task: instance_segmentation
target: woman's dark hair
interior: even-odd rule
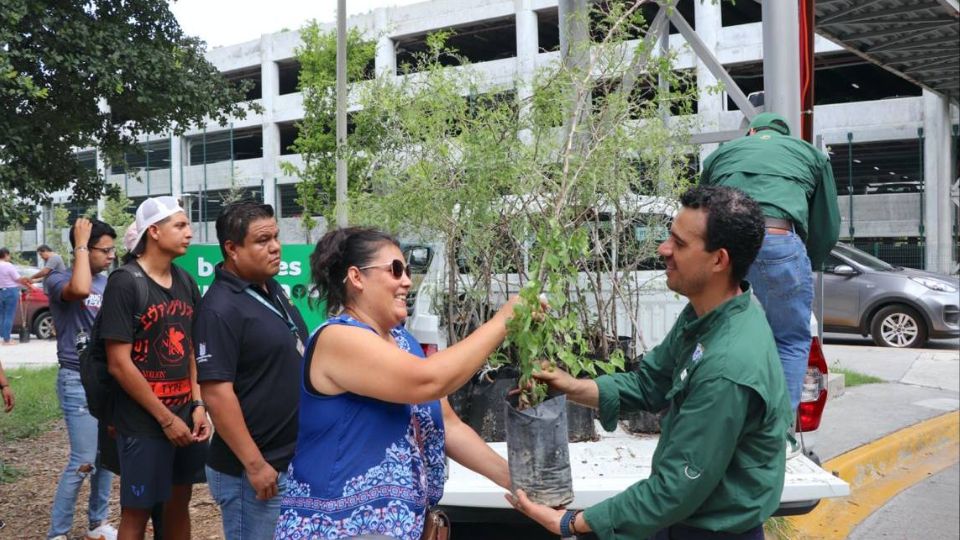
[[[345,279],[349,268],[353,266],[360,267],[370,263],[378,250],[385,244],[391,244],[399,247],[399,243],[393,236],[373,228],[350,227],[334,229],[328,232],[318,241],[310,259],[311,274],[314,286],[313,290],[319,294],[319,298],[326,298],[328,314],[338,314],[347,301]]]
[[[10,252],[8,248],[2,247],[4,248],[0,248],[0,259],[5,258],[9,255],[10,255]]]
[[[706,251],[714,251],[721,248],[726,249],[731,261],[731,278],[738,283],[744,278],[759,252],[765,235],[764,216],[758,203],[743,192],[734,188],[722,186],[697,186],[680,195],[680,202],[686,208],[701,209],[707,213],[706,235],[704,239]]]

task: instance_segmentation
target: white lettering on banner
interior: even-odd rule
[[[302,266],[300,261],[293,261],[289,263],[281,260],[279,272],[278,276],[297,276],[301,275],[302,271]]]
[[[287,297],[289,298],[291,294],[291,288],[289,285],[285,284],[280,284],[280,286],[283,290]]]
[[[199,287],[200,289],[201,296],[205,295],[209,288],[209,285],[206,285],[206,284]]]
[[[214,266],[211,262],[204,261],[203,257],[198,257],[197,264],[197,272],[198,276],[203,277],[208,277],[214,273]]]

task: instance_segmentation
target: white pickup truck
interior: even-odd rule
[[[816,319],[811,317],[812,348],[798,418],[798,437],[804,450],[788,459],[779,515],[796,515],[810,512],[822,498],[849,496],[849,485],[818,466],[819,460],[813,450],[820,421],[827,399],[827,366],[819,340]],[[658,435],[635,435],[618,428],[614,433],[604,432],[598,425],[599,441],[571,443],[569,449],[575,499],[571,507],[584,508],[623,491],[629,486],[650,476],[653,453],[658,441]],[[404,247],[407,258],[420,273],[408,298],[409,317],[406,326],[429,354],[447,347],[446,333],[434,301],[445,288],[443,281],[445,267],[443,245]],[[451,461],[442,504],[455,521],[499,523],[514,522],[516,514],[503,498],[503,488]],[[644,347],[649,348],[662,340],[687,302],[665,288],[665,276],[656,271],[641,277],[645,285],[637,306]],[[494,301],[504,301],[507,294],[516,294],[520,283],[509,283]],[[506,442],[491,442],[491,446],[503,456],[507,455]]]

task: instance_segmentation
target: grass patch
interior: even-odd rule
[[[11,483],[17,480],[23,475],[23,471],[15,467],[5,465],[1,460],[0,463],[0,484]]]
[[[790,520],[784,517],[772,517],[765,522],[763,527],[764,531],[764,537],[768,540],[790,540],[796,538],[796,528]]]
[[[14,392],[15,404],[13,411],[5,414],[0,409],[0,439],[5,441],[32,437],[47,430],[51,421],[58,419],[62,416],[57,396],[56,387],[58,367],[52,366],[47,368],[37,369],[19,368],[5,372]]]
[[[848,388],[861,385],[868,384],[882,383],[886,382],[885,380],[874,376],[865,374],[852,370],[835,366],[831,370],[832,373],[839,373],[844,375],[844,386]]]

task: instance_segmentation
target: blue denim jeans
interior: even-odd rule
[[[14,286],[0,290],[0,338],[5,342],[9,342],[11,338],[11,332],[20,296],[20,292],[18,287]]]
[[[810,323],[813,295],[813,282],[811,264],[802,241],[793,231],[788,234],[766,234],[760,251],[747,276],[755,295],[765,310],[767,319],[773,333],[784,373],[792,409],[796,411],[799,403],[811,344]]]
[[[89,477],[91,481],[87,513],[89,524],[94,526],[107,519],[108,502],[113,474],[106,470],[96,468],[98,428],[98,421],[88,412],[85,394],[81,382],[79,372],[61,367],[58,374],[57,393],[66,424],[70,446],[69,460],[60,478],[54,500],[48,537],[69,534],[72,527],[74,511],[79,491],[84,479]]]
[[[279,494],[267,501],[258,500],[245,472],[238,476],[228,475],[206,466],[207,480],[212,497],[220,507],[225,539],[230,540],[269,540],[273,538],[280,511],[280,501],[284,491],[286,471],[282,472],[278,480]]]

